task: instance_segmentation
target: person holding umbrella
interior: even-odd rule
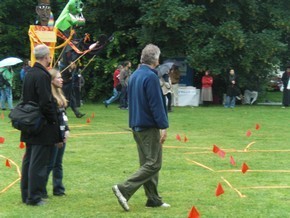
[[[0,69],[0,74],[2,74],[2,81],[0,85],[1,99],[1,108],[2,110],[6,110],[5,102],[7,101],[8,105],[8,107],[11,111],[13,108],[13,104],[12,87],[13,73],[14,73],[11,67],[3,67],[1,68]]]
[[[14,73],[11,67],[12,66],[22,62],[22,60],[18,58],[13,57],[9,57],[0,61],[0,96],[1,108],[2,110],[6,110],[5,103],[7,99],[9,109],[12,110],[13,108],[12,86],[13,75]]]

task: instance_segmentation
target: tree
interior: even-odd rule
[[[100,34],[114,35],[114,41],[109,44],[104,51],[92,59],[88,56],[82,59],[82,63],[85,68],[84,75],[86,79],[86,91],[90,100],[98,100],[106,96],[102,93],[110,93],[112,81],[111,75],[119,62],[129,60],[136,66],[139,62],[141,49],[148,43],[156,43],[161,49],[163,59],[174,57],[186,57],[187,63],[199,73],[209,68],[214,74],[225,74],[231,66],[239,73],[242,87],[254,78],[258,78],[263,85],[273,70],[278,65],[283,68],[290,63],[288,55],[290,49],[289,45],[290,19],[290,6],[287,0],[274,1],[270,0],[144,0],[83,0],[85,4],[83,13],[86,19],[86,26],[77,29],[78,34],[90,33],[92,38],[95,42]],[[34,23],[36,0],[6,0],[0,2],[0,47],[1,51],[0,58],[8,56],[29,57],[29,42],[27,34],[28,26]],[[51,0],[52,10],[56,19],[67,1],[63,0]]]
[[[157,0],[152,0],[145,3],[141,8],[144,15],[140,18],[138,22],[143,28],[139,30],[138,38],[138,42],[143,43],[151,40],[162,46],[162,50],[167,57],[175,55],[185,55],[191,67],[199,71],[204,71],[210,68],[215,74],[224,73],[231,67],[235,68],[240,74],[243,86],[248,82],[247,79],[251,74],[264,78],[271,72],[275,66],[281,64],[281,59],[282,55],[287,49],[286,41],[282,39],[283,33],[289,33],[289,24],[285,20],[289,15],[289,10],[285,12],[286,1],[279,1],[233,0],[222,1],[214,0],[209,1],[205,0],[188,1],[176,0],[161,1]]]

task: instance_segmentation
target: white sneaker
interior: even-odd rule
[[[114,185],[112,188],[113,192],[117,198],[119,203],[121,206],[125,211],[129,211],[129,207],[126,199],[122,194],[119,189],[117,185]]]
[[[171,205],[166,203],[164,203],[159,207],[167,208],[171,207]]]
[[[167,208],[171,207],[171,205],[166,203],[162,203],[161,205],[147,205],[149,204],[145,205],[147,209],[148,208],[156,208],[160,207]]]

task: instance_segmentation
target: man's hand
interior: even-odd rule
[[[161,134],[160,138],[160,142],[162,145],[165,141],[167,137],[167,133],[166,129],[162,129],[160,133]]]

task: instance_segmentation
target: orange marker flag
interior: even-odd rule
[[[4,137],[0,137],[0,144],[3,144],[5,142],[5,138]]]
[[[2,111],[1,115],[1,119],[4,119],[4,113]]]
[[[232,165],[236,165],[236,163],[233,157],[231,155],[230,158],[230,162]]]
[[[224,193],[224,191],[221,184],[219,183],[217,188],[216,191],[216,195],[217,197],[222,194]]]
[[[186,143],[188,140],[189,139],[185,136],[187,135],[184,135],[184,142]]]
[[[255,129],[258,130],[260,129],[260,125],[258,124],[257,123]]]
[[[246,173],[249,168],[246,163],[243,163],[242,167],[241,171],[242,169],[242,173]]]
[[[176,137],[177,140],[180,141],[181,141],[181,138],[179,134],[177,134]]]
[[[91,116],[91,118],[94,118],[95,117],[95,113],[93,112]]]
[[[251,132],[249,129],[246,133],[246,136],[249,137],[250,137],[252,133]]]
[[[8,159],[6,159],[6,165],[5,163],[6,167],[12,168],[11,167],[10,163]]]
[[[217,154],[222,158],[224,158],[226,153],[222,150],[220,148]]]
[[[91,122],[90,118],[87,118],[87,121],[85,122],[90,123]]]
[[[213,147],[213,151],[214,153],[218,153],[220,149],[219,150],[219,146],[218,148],[214,143]]]
[[[24,142],[21,141],[19,145],[20,150],[21,149],[24,149],[25,147],[25,146]]]
[[[188,216],[188,218],[199,218],[200,216],[200,215],[196,208],[193,206]]]

